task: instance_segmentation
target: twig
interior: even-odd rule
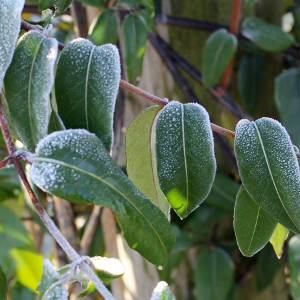
[[[5,142],[9,153],[12,157],[13,162],[18,173],[31,200],[39,216],[51,234],[57,242],[73,262],[81,258],[80,257],[79,254],[73,249],[69,243],[61,233],[56,226],[44,209],[42,205],[38,200],[31,187],[28,181],[22,166],[18,158],[14,154],[16,151],[13,141],[10,134],[2,103],[1,96],[0,94],[0,125]],[[113,300],[114,298],[108,290],[103,283],[89,266],[88,264],[83,264],[82,269],[86,274],[93,282],[96,288],[106,300]]]
[[[12,158],[13,157],[9,156],[4,159],[5,160],[0,161],[0,169],[5,167],[9,164],[11,163],[12,159]]]
[[[231,33],[237,37],[238,36],[239,28],[239,24],[241,5],[241,0],[233,0],[232,14],[231,19],[230,33]],[[225,89],[227,89],[231,76],[232,72],[234,59],[231,59],[222,77],[220,85]]]

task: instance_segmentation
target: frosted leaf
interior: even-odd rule
[[[120,59],[118,51],[116,47],[110,44],[99,47],[84,39],[76,39],[69,44],[61,53],[58,64],[55,82],[56,99],[58,108],[58,112],[63,122],[67,129],[71,129],[82,128],[96,134],[104,143],[109,152],[113,142],[113,119],[117,94],[119,89],[120,75]]]
[[[59,274],[53,267],[51,263],[48,259],[45,259],[43,263],[43,273],[41,281],[38,286],[37,289],[39,292],[39,296],[38,300],[67,300],[69,295],[69,294],[65,287],[61,285],[52,285],[59,281]]]
[[[184,218],[194,210],[205,200],[209,193],[215,177],[216,167],[216,162],[214,154],[214,143],[208,114],[204,108],[197,104],[187,104],[183,105],[175,101],[173,101],[164,107],[158,118],[156,128],[156,146],[157,166],[159,183],[162,190],[172,207],[181,218]]]
[[[2,90],[2,85],[5,74],[11,62],[14,50],[19,34],[21,22],[21,14],[25,1],[26,0],[1,0],[0,3],[0,56],[0,90]]]
[[[163,281],[159,282],[153,291],[151,298],[151,300],[176,300],[176,299],[172,293],[167,283]]]
[[[110,208],[114,213],[128,244],[151,262],[157,265],[166,265],[175,241],[173,230],[164,214],[144,195],[138,190],[112,159],[100,139],[85,130],[78,129],[55,132],[41,140],[36,149],[37,156],[31,168],[30,173],[32,179],[35,184],[45,191],[74,203],[103,205]]]
[[[49,97],[54,81],[54,66],[58,51],[58,44],[56,40],[52,38],[47,38],[37,31],[30,31],[22,36],[18,42],[11,65],[7,71],[4,82],[7,102],[11,115],[13,121],[21,140],[29,150],[34,151],[35,147],[39,141],[46,135],[47,131],[49,116],[48,105],[49,107]]]
[[[254,201],[258,205],[278,222],[292,231],[300,233],[300,176],[298,162],[290,138],[285,129],[279,122],[269,118],[262,118],[255,122],[251,122],[247,120],[242,120],[238,123],[236,128],[235,151],[240,174],[244,187]]]

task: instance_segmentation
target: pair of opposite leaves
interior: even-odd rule
[[[253,122],[246,120],[241,120],[236,126],[235,152],[242,182],[243,183],[237,196],[234,215],[234,227],[238,245],[242,253],[246,256],[251,256],[261,250],[270,239],[278,223],[282,224],[286,228],[296,233],[300,234],[300,178],[299,167],[294,147],[286,130],[279,122],[269,118],[263,118]]]

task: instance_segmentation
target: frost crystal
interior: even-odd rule
[[[153,292],[151,298],[151,300],[176,300],[176,299],[172,293],[167,283],[163,281],[162,281],[158,283]]]

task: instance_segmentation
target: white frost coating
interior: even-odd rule
[[[159,282],[153,291],[151,298],[151,300],[176,300],[176,299],[172,293],[168,285],[165,281],[160,281],[162,282]]]
[[[268,118],[262,118],[253,123],[247,120],[243,120],[239,122],[236,129],[235,150],[239,169],[244,186],[253,200],[274,218],[284,226],[294,231],[300,231],[300,176],[298,164],[294,149],[289,136],[284,127],[278,121]]]
[[[21,22],[21,13],[24,6],[25,0],[0,0],[0,53],[0,90],[2,90],[2,85],[5,74],[11,62],[14,50],[15,45],[17,41],[19,34]]]

